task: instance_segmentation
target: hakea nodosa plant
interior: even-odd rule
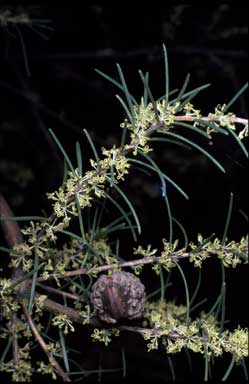
[[[189,76],[176,96],[176,91],[169,92],[167,53],[164,46],[165,74],[165,92],[162,98],[154,100],[148,82],[148,74],[139,73],[144,87],[143,96],[138,103],[129,92],[121,67],[117,65],[120,83],[99,71],[97,71],[124,92],[125,99],[117,96],[128,117],[121,123],[122,133],[121,146],[108,149],[104,148],[100,157],[86,129],[84,132],[93,151],[94,159],[90,159],[90,169],[83,174],[80,146],[76,144],[77,168],[73,165],[57,136],[50,130],[70,169],[65,175],[62,186],[56,191],[47,194],[52,203],[51,216],[30,220],[30,226],[20,229],[17,223],[21,218],[14,217],[4,197],[0,197],[0,209],[2,229],[9,248],[0,247],[10,255],[9,269],[12,273],[5,271],[0,281],[1,325],[1,338],[7,341],[0,361],[0,370],[9,373],[14,381],[30,381],[34,372],[51,374],[53,378],[59,377],[65,381],[72,381],[73,369],[69,367],[69,356],[74,353],[65,346],[65,334],[75,331],[74,323],[92,327],[92,339],[108,345],[113,337],[123,331],[138,332],[147,343],[148,351],[157,349],[159,345],[163,346],[168,356],[186,349],[203,354],[205,361],[205,379],[208,380],[208,362],[213,357],[220,356],[226,352],[231,354],[232,360],[224,376],[228,377],[235,363],[240,364],[246,369],[244,360],[248,353],[248,331],[240,326],[232,331],[224,330],[225,294],[225,269],[248,261],[248,240],[245,235],[239,242],[226,240],[233,202],[233,194],[230,195],[230,203],[223,238],[219,239],[213,234],[205,240],[199,233],[197,243],[188,243],[186,232],[180,224],[185,240],[184,247],[180,248],[177,239],[173,239],[171,214],[166,185],[170,185],[188,199],[183,189],[164,173],[148,154],[153,151],[152,144],[156,140],[169,141],[190,146],[203,153],[221,172],[225,172],[223,166],[206,150],[176,131],[174,127],[183,127],[193,131],[210,141],[215,134],[232,135],[247,158],[248,156],[243,140],[248,134],[248,121],[227,111],[246,86],[227,104],[219,105],[205,117],[190,101],[208,85],[186,92]],[[119,186],[128,175],[133,164],[137,164],[156,173],[161,181],[162,193],[168,212],[170,233],[168,239],[163,239],[161,250],[135,244],[141,231],[140,221],[131,202]],[[197,292],[190,298],[187,282],[180,262],[186,259],[197,268],[201,268],[206,259],[215,257],[220,260],[223,279],[221,291],[215,304],[209,312],[203,312],[193,320],[190,315]],[[91,229],[86,233],[82,212],[85,208],[94,207],[95,199],[108,200],[119,210],[121,216],[107,226],[101,227],[100,222],[105,208],[96,208]],[[108,234],[123,229],[130,230],[134,240],[134,257],[128,260],[120,259],[113,251],[108,240]],[[173,268],[177,268],[183,280],[186,297],[185,305],[177,305],[165,298],[165,290],[169,281],[164,282],[164,271],[170,272]],[[160,289],[146,296],[146,288],[137,276],[141,274],[145,265],[150,265],[159,278]],[[51,327],[58,327],[60,339],[51,341],[43,335],[50,332],[49,326],[44,332],[44,316],[47,312],[52,314]],[[44,352],[44,359],[33,366],[30,352],[35,340]],[[120,195],[129,208],[129,213],[112,197],[112,190]],[[79,223],[79,234],[68,230],[74,217]],[[61,249],[57,245],[57,238],[62,235],[70,237]],[[86,286],[83,278],[75,284],[74,276],[86,276],[91,282]],[[82,377],[91,373],[82,369]],[[160,300],[153,301],[159,291]],[[129,268],[131,272],[125,272],[123,268]],[[136,318],[136,326],[131,322]]]

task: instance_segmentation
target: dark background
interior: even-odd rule
[[[142,86],[137,70],[150,71],[150,85],[155,98],[162,96],[164,87],[162,43],[166,43],[169,59],[170,89],[180,88],[187,73],[191,73],[190,89],[209,82],[213,85],[196,97],[195,106],[204,113],[213,112],[216,105],[228,102],[247,80],[247,7],[240,5],[218,4],[207,7],[192,5],[143,5],[138,9],[119,5],[105,6],[93,1],[91,6],[47,5],[15,8],[0,4],[0,9],[10,9],[15,14],[24,12],[34,21],[30,25],[0,22],[0,190],[11,205],[16,215],[34,215],[49,214],[50,210],[45,193],[57,189],[63,178],[63,160],[47,129],[52,128],[76,165],[75,142],[80,141],[83,154],[83,167],[88,170],[89,146],[83,133],[83,128],[87,129],[97,147],[118,145],[121,135],[120,123],[124,120],[124,113],[114,96],[119,90],[95,73],[94,68],[98,68],[118,80],[115,62],[121,65],[131,92],[139,100],[142,94]],[[188,202],[168,186],[168,195],[173,215],[185,226],[191,240],[195,241],[199,232],[208,237],[213,232],[222,238],[229,201],[229,193],[234,192],[234,209],[228,235],[229,239],[239,240],[247,232],[247,224],[239,210],[247,212],[248,202],[247,163],[243,154],[232,138],[214,137],[213,145],[209,146],[196,135],[187,135],[208,150],[220,161],[227,171],[225,175],[218,171],[210,161],[197,151],[188,151],[177,146],[155,144],[152,156],[164,172],[181,186],[191,198]],[[160,195],[160,184],[156,177],[150,177],[134,169],[121,185],[133,203],[141,220],[143,231],[138,243],[144,245],[151,243],[160,250],[162,238],[168,237],[168,222],[166,209]],[[159,353],[144,353],[139,338],[127,335],[127,376],[162,381],[170,377],[167,358]],[[247,326],[248,314],[247,277],[244,265],[228,272],[227,318],[232,321],[228,325],[232,329],[238,325]],[[216,299],[220,285],[220,268],[217,261],[208,261],[204,267],[202,286],[197,301],[207,297],[208,303],[204,309],[210,308]],[[178,273],[173,271],[173,285],[168,292],[170,301],[175,299],[177,303],[184,303],[184,289]],[[120,256],[127,258],[135,245],[128,233],[120,235]],[[231,109],[238,116],[247,118],[247,91],[236,102]],[[184,266],[190,289],[193,293],[197,279],[197,271],[185,262]],[[188,371],[184,358],[176,357],[176,371],[180,376]],[[156,279],[146,271],[144,281],[148,290],[155,288]],[[202,357],[195,369],[196,376],[202,377],[204,363]],[[104,219],[103,225],[119,214],[110,208],[109,215]],[[221,362],[220,373],[224,372],[229,362],[229,357]],[[174,238],[179,237],[178,229],[174,228]],[[242,368],[237,368],[236,375],[242,374]],[[121,379],[121,374],[117,373],[115,379]],[[103,349],[103,356],[109,355]]]

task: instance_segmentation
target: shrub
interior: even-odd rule
[[[68,334],[77,333],[76,338],[101,343],[111,348],[113,343],[126,332],[139,334],[148,352],[158,350],[167,357],[172,376],[177,378],[173,362],[176,354],[185,352],[190,359],[194,352],[203,356],[204,380],[208,380],[210,365],[215,359],[229,352],[232,360],[224,371],[223,380],[227,378],[236,364],[241,365],[247,378],[245,359],[248,355],[248,330],[237,325],[234,329],[225,329],[226,303],[226,271],[248,261],[248,241],[245,235],[238,241],[228,240],[228,232],[233,206],[233,195],[231,191],[223,237],[197,235],[197,242],[188,242],[187,231],[177,219],[172,216],[172,203],[167,195],[170,188],[187,200],[187,193],[173,180],[169,177],[151,155],[156,149],[156,142],[172,143],[178,147],[201,152],[222,174],[226,170],[213,155],[207,145],[194,141],[182,132],[193,132],[210,144],[218,134],[225,141],[232,137],[247,159],[248,155],[244,143],[244,137],[248,135],[247,121],[228,110],[246,87],[242,88],[229,103],[218,105],[213,112],[205,115],[191,102],[208,84],[188,91],[189,75],[180,90],[170,92],[169,87],[167,51],[164,45],[165,89],[161,98],[155,100],[149,85],[149,74],[138,71],[143,85],[143,96],[137,101],[129,91],[122,69],[118,64],[119,83],[98,69],[99,74],[115,84],[122,94],[117,96],[127,116],[121,124],[121,145],[102,149],[99,154],[87,130],[83,130],[93,154],[89,161],[89,169],[83,173],[81,147],[76,143],[76,168],[63,146],[63,141],[50,129],[51,135],[65,159],[63,184],[55,191],[46,195],[52,204],[52,214],[42,217],[14,217],[3,195],[0,201],[1,224],[9,248],[1,247],[1,251],[9,254],[10,262],[0,279],[1,320],[1,337],[5,343],[1,357],[1,371],[9,373],[14,381],[30,381],[33,374],[47,374],[67,381],[95,374],[96,370],[85,370],[81,363],[81,349],[76,350]],[[131,170],[135,166],[158,177],[161,185],[161,197],[165,204],[168,218],[169,235],[155,249],[148,238],[148,244],[139,246],[139,238],[142,228],[139,217],[132,202],[121,188]],[[201,272],[208,260],[215,259],[221,270],[222,277],[221,288],[215,303],[210,306],[209,300],[196,303],[197,294],[201,284]],[[122,231],[127,231],[126,239],[131,235],[134,243],[133,254],[121,258],[118,251],[119,237]],[[167,288],[177,279],[181,278],[186,301],[176,304],[177,298],[168,297]],[[192,296],[188,284],[188,278],[184,272],[185,263],[190,262],[199,273],[198,284]],[[146,292],[150,285],[147,279],[149,266],[158,280],[158,289],[143,296],[143,284]],[[104,215],[108,220],[107,201],[120,215],[106,225],[102,225]],[[126,368],[125,341],[120,347],[120,359],[124,375]],[[33,351],[39,348],[45,352],[38,361],[32,358]],[[87,229],[85,210],[93,210],[92,220]],[[174,225],[182,232],[182,239],[174,237]],[[192,313],[205,304],[207,308],[193,317]],[[21,229],[18,223],[24,219],[31,223]],[[98,367],[97,373],[105,372],[105,368]],[[173,268],[178,274],[171,276]],[[92,288],[94,283],[95,290],[93,295]]]

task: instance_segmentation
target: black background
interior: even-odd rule
[[[84,169],[88,169],[88,158],[92,155],[82,130],[86,127],[98,149],[118,144],[121,136],[120,124],[124,118],[123,110],[115,98],[118,89],[95,73],[94,68],[98,68],[118,80],[115,62],[121,65],[131,92],[139,100],[142,94],[142,86],[137,70],[150,71],[150,85],[155,98],[162,96],[164,87],[162,43],[166,43],[169,60],[170,89],[180,88],[187,73],[191,74],[190,89],[206,83],[213,84],[196,98],[195,105],[205,113],[213,112],[216,105],[228,102],[247,80],[247,7],[222,4],[212,6],[180,5],[167,4],[163,6],[150,4],[139,7],[115,5],[103,6],[97,1],[88,6],[80,7],[73,5],[46,5],[16,8],[12,7],[13,12],[27,12],[32,19],[48,19],[53,31],[42,29],[33,22],[32,27],[46,34],[46,39],[37,34],[29,25],[0,25],[0,189],[11,205],[16,215],[38,215],[51,212],[45,193],[57,189],[62,180],[63,170],[62,158],[47,129],[52,128],[75,163],[75,141],[80,141],[83,154]],[[208,237],[212,232],[222,238],[229,201],[229,193],[234,192],[234,209],[228,235],[229,239],[239,240],[247,231],[246,222],[239,210],[247,212],[248,200],[247,163],[243,154],[232,138],[214,137],[212,147],[196,136],[188,135],[216,157],[228,172],[224,175],[198,151],[187,151],[178,147],[155,143],[153,157],[168,176],[178,183],[190,197],[188,203],[174,190],[168,187],[168,195],[173,215],[185,226],[191,240],[195,241],[199,232]],[[162,238],[168,237],[168,222],[166,209],[160,195],[160,184],[156,177],[149,177],[134,169],[121,186],[132,201],[141,220],[143,230],[138,242],[143,245],[150,244],[160,249]],[[162,352],[147,354],[138,336],[125,335],[123,341],[127,351],[127,377],[163,381],[170,377],[167,356]],[[246,267],[240,266],[228,272],[227,318],[231,321],[227,327],[247,326],[248,316],[248,293]],[[204,265],[202,287],[197,299],[208,298],[206,310],[214,304],[220,285],[220,268],[217,261],[209,261]],[[102,367],[120,366],[120,344],[102,352]],[[179,275],[173,271],[173,286],[168,290],[169,299],[184,304],[184,289]],[[89,369],[97,365],[99,349],[88,345],[91,353],[84,346],[83,366]],[[121,234],[120,253],[126,259],[135,245],[129,234]],[[238,116],[247,118],[246,92],[230,108]],[[184,266],[190,289],[193,293],[197,279],[197,271],[185,262]],[[180,379],[189,372],[184,357],[176,357],[176,372]],[[142,278],[148,290],[154,289],[156,282],[155,276],[146,271]],[[194,376],[202,378],[204,361],[195,357]],[[222,375],[229,363],[228,357],[218,363],[217,374]],[[118,215],[110,206],[110,211],[103,224]],[[108,379],[121,380],[121,373],[111,375]],[[236,375],[242,375],[242,368],[237,368]],[[175,238],[181,235],[175,227]]]

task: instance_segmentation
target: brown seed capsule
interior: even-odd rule
[[[143,313],[145,298],[145,287],[138,278],[131,273],[122,271],[120,272],[114,272],[111,276],[101,275],[95,283],[93,284],[91,296],[91,301],[100,319],[108,323],[115,323],[120,319],[126,319],[130,320],[141,317]]]

